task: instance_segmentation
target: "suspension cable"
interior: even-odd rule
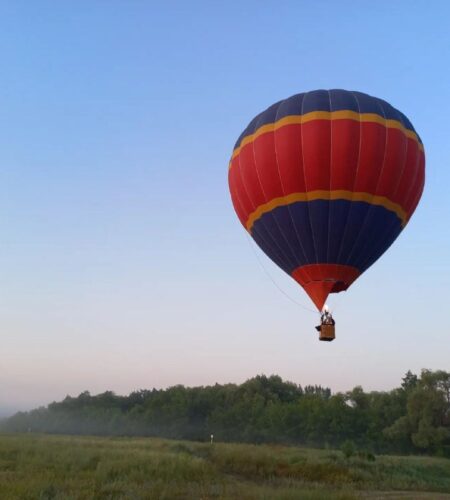
[[[302,304],[296,300],[283,290],[274,279],[267,269],[263,263],[254,247],[254,242],[246,230],[247,240],[260,266],[264,272],[270,280],[280,292],[292,302],[301,308],[309,312],[316,314],[316,315],[321,313],[308,307]]]

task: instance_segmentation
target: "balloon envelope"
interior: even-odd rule
[[[292,96],[271,106],[253,119],[236,141],[229,167],[229,185],[233,204],[240,221],[262,250],[281,268],[300,284],[320,311],[329,293],[344,291],[386,251],[407,224],[419,201],[424,187],[425,156],[422,142],[408,118],[385,101],[362,93],[342,90],[318,90]]]

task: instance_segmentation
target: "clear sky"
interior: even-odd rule
[[[369,391],[396,387],[406,370],[450,369],[450,325],[441,319],[450,312],[450,107],[450,4],[446,1],[232,1],[228,2],[74,1],[0,1],[0,411],[31,407],[86,390],[96,393],[110,389],[122,394],[141,388],[240,382],[254,375],[276,373],[301,385],[318,383],[342,391],[360,384]],[[260,266],[231,205],[227,182],[228,162],[235,140],[251,118],[275,101],[293,94],[319,88],[340,88],[362,91],[385,99],[408,116],[425,143],[427,161],[426,188],[419,208],[393,247],[346,292],[329,301],[337,321],[337,340],[331,344],[318,342],[315,332],[316,316],[291,302],[277,290]],[[306,307],[314,308],[304,292],[260,253],[266,269],[282,289]]]

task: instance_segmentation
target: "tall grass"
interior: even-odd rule
[[[404,490],[411,492],[411,498],[417,497],[418,492],[440,492],[438,498],[446,498],[443,493],[450,493],[450,461],[445,459],[413,457],[378,457],[372,462],[356,456],[347,460],[341,452],[269,445],[211,444],[144,438],[99,438],[33,435],[0,435],[0,499],[9,499],[137,499],[316,499],[329,498],[348,499],[359,498],[375,490],[383,491]]]

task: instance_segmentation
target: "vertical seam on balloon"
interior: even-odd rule
[[[401,184],[403,175],[405,170],[408,157],[409,140],[407,136],[405,139],[406,149],[404,160],[399,180],[396,187],[394,192],[389,198],[396,201],[396,194]],[[374,262],[370,263],[370,259],[372,255],[365,259],[361,265],[361,269],[366,269],[376,262],[381,255],[388,249],[395,239],[394,239],[373,261]],[[388,224],[387,228],[380,239],[380,244],[382,243],[384,244],[380,247],[383,248],[385,244],[383,243],[388,236],[397,223],[397,221],[392,222],[394,223]],[[418,154],[420,149],[416,148]],[[374,207],[372,207],[368,211],[373,210]],[[403,229],[401,226],[400,233]],[[367,243],[364,248],[367,248]],[[400,113],[397,109],[396,112]],[[419,154],[416,156],[419,157]],[[363,252],[364,255],[364,249]]]
[[[366,260],[365,266],[366,264],[367,266],[364,270],[369,268],[370,267],[377,261],[379,257],[385,253],[394,242],[396,238],[392,240],[379,256],[368,265]],[[414,180],[410,185],[409,189],[408,190],[408,195],[410,191],[411,192],[414,186],[414,183],[420,171],[420,167],[416,169],[416,174],[414,178]],[[415,164],[419,163],[420,157],[420,151],[418,151],[419,153],[417,157],[418,158]],[[397,236],[402,232],[408,222],[406,222],[406,224],[402,227],[401,228],[399,233]]]
[[[416,210],[421,198],[423,194],[425,183],[425,173],[424,171],[424,176],[418,190],[412,206],[411,207],[411,217],[415,210]]]
[[[359,127],[359,137],[358,158],[354,178],[353,178],[351,199],[344,226],[343,233],[339,250],[337,258],[335,263],[340,263],[344,242],[345,242],[349,226],[349,221],[351,217],[352,209],[354,208],[353,203],[356,182],[358,175],[360,164],[361,153],[362,143],[362,123],[360,118],[361,116],[361,109],[359,101],[354,91],[350,91],[356,103],[358,109]]]
[[[415,186],[416,188],[415,183],[421,171],[420,165],[421,165],[421,156],[420,154],[418,155],[419,159],[418,164],[417,164],[413,183],[412,181],[411,186],[405,199],[405,207],[410,207],[409,199],[411,195],[412,192],[413,194],[413,189]],[[411,211],[408,220],[409,220],[412,214],[412,212]],[[407,210],[407,216],[408,214],[408,208],[404,209]],[[416,198],[412,198],[413,200]]]
[[[280,249],[281,253],[285,257],[286,261],[291,263],[290,269],[295,269],[295,255],[286,238],[274,214],[270,212],[270,217],[272,218],[280,233],[280,234],[287,244],[288,249],[289,248],[290,252],[294,258],[294,263],[288,254],[277,244]],[[262,192],[266,203],[268,200],[261,181],[258,170],[255,152],[255,145],[256,141],[253,141],[252,148],[254,163],[255,172]],[[272,237],[272,238],[276,243],[276,239]]]
[[[306,180],[304,168],[304,157],[302,139],[302,130],[303,124],[299,123],[300,136],[297,135],[295,136],[297,141],[299,140],[299,143],[301,151],[301,172],[298,173],[302,175],[306,193]],[[300,113],[302,112],[304,99],[305,97],[305,93],[302,93],[300,108]],[[309,264],[307,252],[304,250],[306,264]],[[300,236],[298,235],[297,226],[298,225],[294,224],[295,229],[298,236],[299,241],[301,242]],[[308,222],[309,220],[309,207],[307,202],[306,206],[308,213]],[[313,238],[312,228],[310,223],[311,238]],[[311,275],[307,272],[306,273],[311,279]],[[313,241],[313,248],[314,246],[314,239]],[[303,244],[301,243],[303,250]]]
[[[333,122],[331,119],[329,123],[330,125],[330,133],[329,156],[329,192],[331,192],[332,180],[333,164],[332,160],[333,142],[332,134],[333,130]],[[330,232],[331,224],[331,199],[328,202],[328,216],[327,239],[327,256],[326,260],[329,264],[330,252],[330,236],[331,230]],[[328,90],[329,104],[329,109],[331,114],[332,108],[331,95],[330,90]]]
[[[284,231],[282,226],[279,224],[275,213],[272,213],[272,216],[276,223],[281,235],[285,241],[291,253],[294,260],[294,265],[292,269],[294,269],[299,266],[296,261],[296,257],[294,249],[291,246],[287,236]],[[275,139],[275,130],[273,130],[274,152],[276,166],[281,188],[283,191],[283,186],[281,181],[276,154]],[[255,165],[257,173],[259,179],[258,169],[256,163],[256,156],[254,153],[255,161]],[[280,105],[282,101],[279,101],[277,109],[276,107],[275,116],[278,111]],[[263,189],[264,196],[267,202],[268,200],[266,194]],[[262,183],[260,183],[260,184],[262,188]]]
[[[422,182],[418,190],[413,203],[411,206],[410,215],[408,220],[409,222],[409,220],[416,209],[421,197],[422,196],[425,184],[425,155],[423,158],[424,164],[422,169],[421,167],[422,157],[420,153],[420,151],[418,155],[419,159],[419,165],[417,168],[417,175],[421,174],[422,170],[423,172],[423,177]]]
[[[421,156],[420,154],[420,164],[418,168],[419,172],[423,172],[423,176],[421,185],[419,190],[418,195],[415,201],[415,204],[411,212],[410,218],[413,213],[414,213],[421,198],[422,197],[426,182],[425,157],[425,153],[423,149]],[[423,156],[423,166],[422,163],[422,154]]]
[[[304,257],[305,265],[307,262],[307,256],[304,249],[295,224],[294,218],[292,214],[290,205],[287,205],[287,210],[289,214],[295,233],[298,242]],[[278,174],[283,195],[284,197],[286,194],[280,172],[277,149],[276,132],[274,129],[274,146],[277,169]],[[281,106],[287,99],[281,101],[279,106],[276,112],[276,118],[277,118],[279,110]]]
[[[230,191],[232,201],[233,205],[237,205],[239,209],[239,212],[235,209],[239,217],[239,213],[245,214],[245,209],[244,209],[241,201],[236,188],[234,190],[232,189],[234,185],[232,185],[230,174],[229,173],[229,178],[228,180]],[[241,220],[241,224],[245,226]],[[240,221],[240,216],[239,219]]]
[[[263,237],[261,238],[266,244],[268,248],[278,248],[278,251],[281,256],[281,260],[283,261],[287,270],[289,267],[289,261],[284,254],[284,253],[270,233],[267,228],[263,221],[261,221],[261,224],[264,228],[267,235],[270,239],[270,243]],[[241,159],[239,154],[238,161],[239,165],[239,169],[238,174],[240,178],[242,186],[251,204],[254,205],[252,198],[251,198],[242,174],[242,169],[240,163]]]
[[[409,185],[408,191],[405,200],[405,211],[407,205],[406,201],[413,190],[415,181],[421,170],[420,165],[421,159],[424,154],[423,150],[422,153],[419,148],[416,148],[416,153],[417,153],[415,165],[415,174],[414,179]],[[381,255],[388,250],[388,249],[394,242],[397,237],[389,243],[383,251],[376,259],[371,262],[370,263],[367,259],[364,265],[368,267],[365,268],[368,269],[371,265],[375,263]],[[396,226],[391,225],[389,229],[385,234],[383,239],[385,240],[389,235],[390,231]],[[408,220],[400,230],[397,236],[402,232],[408,222]],[[401,180],[397,186],[397,190],[400,188]],[[408,146],[409,148],[409,141]]]
[[[381,168],[379,169],[378,176],[374,191],[372,193],[372,201],[377,192],[379,183],[385,166],[387,153],[387,148],[388,136],[389,132],[386,123],[387,120],[385,110],[381,104],[381,102],[377,99],[376,101],[379,107],[381,108],[385,122],[385,134],[384,149],[383,160]],[[348,263],[352,258],[358,243],[360,240],[366,225],[369,213],[371,214],[372,206],[371,203],[364,216],[364,218],[361,225],[361,229],[359,233],[353,243],[351,250],[348,255],[346,262],[347,265],[349,265]]]
[[[348,203],[343,205],[343,207],[346,207],[346,212],[342,214],[343,219],[345,216],[345,222],[343,226],[341,231],[336,236],[336,252],[334,252],[334,264],[338,264],[341,251],[341,247],[343,242],[347,221],[351,206],[352,204]],[[330,192],[332,183],[330,178]],[[352,95],[353,100],[356,101],[356,100],[353,94]],[[330,95],[330,106],[331,104],[331,93]],[[353,190],[352,191],[352,198],[354,197]],[[333,162],[331,161],[332,169],[333,167]],[[349,110],[351,106],[347,106]],[[358,118],[360,115],[358,112]],[[334,122],[332,122],[332,128]],[[331,153],[333,150],[331,147]],[[331,205],[330,207],[330,213],[331,211]],[[329,261],[329,255],[328,258]],[[352,166],[353,168],[353,163]]]
[[[305,185],[306,201],[307,199],[306,206],[308,214],[308,218],[314,250],[315,256],[315,263],[318,264],[318,255],[317,248],[314,236],[310,214],[310,210],[308,196],[308,190],[306,177],[305,166],[304,144],[303,135],[303,124],[301,124],[300,131],[301,140],[302,160],[302,166]],[[311,92],[306,92],[303,97],[302,102],[301,109],[301,113],[303,116],[303,110],[307,95]]]
[[[407,222],[406,222],[404,226],[400,228],[400,230],[398,234],[384,249],[380,255],[379,255],[371,262],[367,258],[363,265],[361,271],[362,272],[366,270],[370,267],[386,252],[406,226]],[[386,239],[389,234],[389,232],[396,226],[393,224],[391,224],[388,231],[386,231],[383,238]],[[417,164],[420,157],[420,155],[417,156],[416,164]],[[411,185],[408,192],[411,190],[413,185],[411,183]]]

